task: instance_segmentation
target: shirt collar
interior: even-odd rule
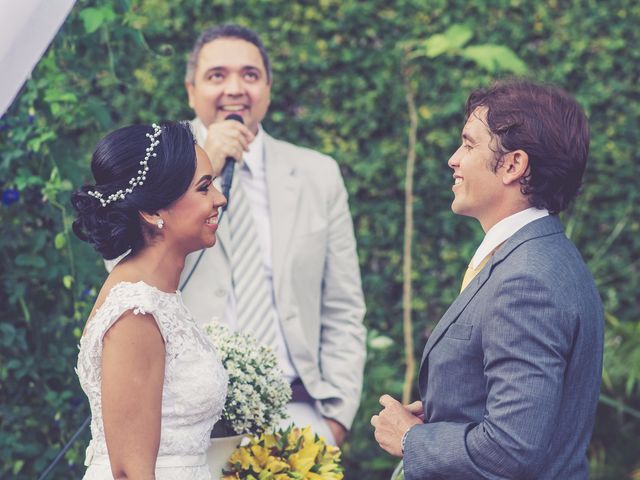
[[[265,135],[261,125],[259,125],[258,131],[253,141],[249,145],[248,151],[243,153],[243,161],[251,172],[253,176],[261,174],[264,170],[264,139]]]
[[[482,261],[485,257],[519,230],[530,222],[549,215],[548,210],[532,207],[518,212],[503,219],[494,225],[486,234],[482,242],[476,251],[470,263],[471,268],[476,268]]]
[[[207,129],[199,118],[195,117],[192,122],[193,128],[193,132],[196,142],[199,146],[203,147],[206,139],[207,133]]]

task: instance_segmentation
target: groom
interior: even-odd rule
[[[371,419],[377,441],[384,450],[403,459],[406,479],[585,479],[589,476],[586,452],[593,426],[601,375],[603,340],[603,310],[595,284],[578,251],[564,233],[557,214],[568,206],[578,192],[586,163],[589,141],[588,122],[580,106],[568,95],[559,89],[520,81],[502,83],[472,93],[467,102],[466,118],[460,147],[448,161],[454,178],[452,211],[477,219],[486,233],[464,277],[461,293],[439,322],[425,346],[418,380],[421,400],[405,407],[386,394],[379,400],[385,409]]]

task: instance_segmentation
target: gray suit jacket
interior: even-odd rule
[[[265,159],[272,238],[273,276],[276,306],[293,363],[310,395],[319,401],[320,412],[349,428],[359,406],[365,358],[365,330],[362,322],[365,311],[353,226],[348,206],[348,197],[339,168],[333,159],[308,149],[298,147],[265,135]],[[228,295],[231,288],[230,243],[227,217],[223,216],[218,229],[216,244],[205,252],[194,271],[194,265],[200,252],[188,255],[181,283],[192,273],[190,280],[182,292],[184,302],[199,323],[208,323],[215,317],[224,318]]]
[[[406,479],[588,479],[586,452],[592,431],[600,384],[603,346],[603,314],[601,301],[591,276],[579,253],[565,235],[561,223],[554,215],[533,221],[514,234],[496,253],[488,264],[457,298],[435,328],[426,345],[419,374],[419,385],[425,412],[425,424],[412,428],[406,438],[404,464]]]

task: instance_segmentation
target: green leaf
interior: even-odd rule
[[[90,34],[98,30],[104,22],[105,18],[103,9],[99,9],[91,7],[83,10],[79,14],[83,22],[86,33]]]
[[[12,324],[5,323],[0,323],[0,337],[3,345],[6,347],[10,346],[16,337],[16,331]]]
[[[43,133],[43,134],[38,136],[31,139],[27,142],[27,146],[29,150],[35,152],[39,152],[42,144],[48,142],[48,141],[56,138],[56,134],[52,131],[48,131]]]
[[[64,102],[77,103],[77,97],[74,93],[65,91],[61,91],[56,89],[50,89],[45,92],[44,101],[48,103],[57,102]]]
[[[501,71],[505,71],[513,73],[517,75],[521,75],[527,72],[527,65],[519,58],[515,52],[506,46],[490,44],[467,46],[462,52],[463,57],[473,61],[491,73],[495,73]]]
[[[449,41],[444,34],[435,34],[424,41],[425,55],[429,58],[434,58],[446,52],[449,47]]]
[[[101,14],[102,13],[104,21],[106,22],[110,22],[114,21],[117,17],[111,5],[105,4],[107,5],[103,5],[100,9]]]
[[[449,43],[449,50],[462,48],[469,41],[473,35],[473,31],[469,26],[465,25],[458,25],[460,24],[452,26],[445,31],[444,35]]]
[[[389,348],[394,345],[393,339],[384,335],[380,335],[373,338],[369,339],[368,344],[370,349],[379,350],[385,350]]]
[[[19,368],[21,365],[21,364],[20,360],[13,358],[14,359],[9,359],[6,363],[6,368],[10,370],[14,370]]]
[[[65,275],[63,278],[63,284],[66,289],[70,290],[72,286],[74,279],[71,275]]]
[[[42,257],[34,255],[20,254],[15,258],[15,264],[19,266],[39,268],[43,268],[46,266],[46,262]]]
[[[54,239],[54,244],[55,248],[59,250],[63,248],[66,244],[66,237],[65,233],[61,232],[57,234],[56,235]]]
[[[14,475],[16,475],[21,471],[25,463],[24,460],[19,459],[21,460],[17,460],[14,462],[12,470]]]
[[[461,48],[471,39],[473,32],[467,25],[453,25],[442,34],[436,34],[426,39],[423,44],[425,49],[425,55],[429,58],[434,58],[444,53],[450,53],[458,51]]]

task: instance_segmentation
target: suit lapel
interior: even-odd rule
[[[226,209],[222,214],[222,217],[220,218],[218,228],[216,232],[216,242],[223,250],[228,259],[231,255],[230,246],[231,246],[230,239],[229,221],[227,215],[228,213]],[[221,177],[217,177],[214,182],[215,182],[215,187],[220,191],[222,191],[221,184]],[[234,177],[238,174],[237,169],[234,173]],[[232,198],[227,200],[232,201]]]
[[[431,350],[453,322],[457,319],[460,314],[474,297],[488,279],[495,264],[495,255],[459,295],[442,317],[429,337],[424,349],[422,359],[422,364]]]
[[[227,257],[230,258],[231,253],[229,249],[231,245],[230,240],[229,223],[227,215],[227,211],[225,210],[219,223],[219,227],[216,232],[216,239],[217,243],[222,249]]]
[[[424,349],[420,369],[427,369],[426,361],[427,356],[449,327],[457,318],[486,282],[489,278],[494,268],[501,263],[521,244],[531,239],[563,232],[562,225],[556,216],[547,216],[527,224],[504,243],[502,247],[498,249],[487,264],[460,294],[442,317],[429,337]]]
[[[265,134],[265,163],[271,228],[274,286],[277,295],[281,283],[285,261],[290,244],[298,208],[298,201],[300,190],[300,180],[296,175],[296,171],[293,162],[279,151],[277,143],[273,138]]]

